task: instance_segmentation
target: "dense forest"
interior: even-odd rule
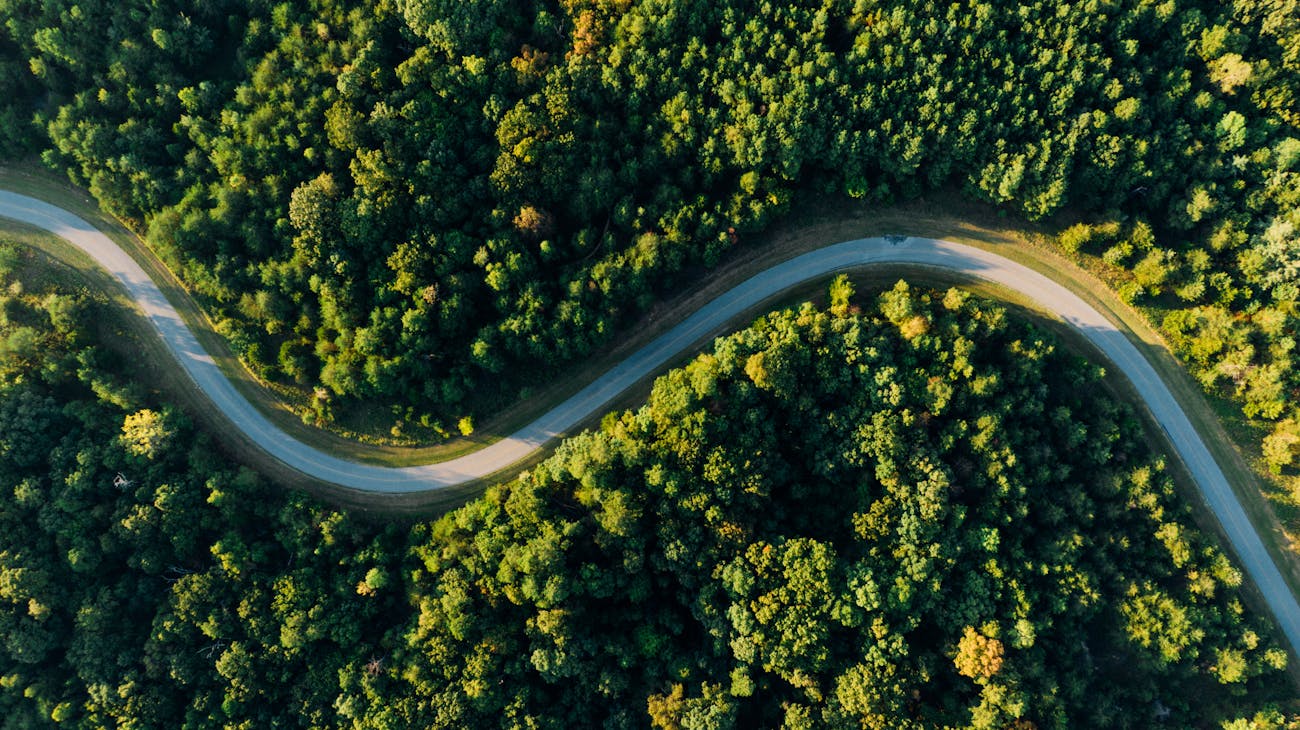
[[[89,188],[106,207],[133,225],[199,296],[222,332],[259,376],[298,388],[307,419],[349,414],[357,403],[384,403],[406,435],[446,433],[459,418],[513,401],[529,378],[543,379],[604,343],[658,295],[721,258],[810,196],[893,202],[944,188],[1059,227],[1064,248],[1101,256],[1118,271],[1120,294],[1148,308],[1206,386],[1236,398],[1245,415],[1274,430],[1262,447],[1275,470],[1300,462],[1300,370],[1293,363],[1300,293],[1300,8],[1295,0],[1096,0],[1062,3],[687,0],[216,0],[199,4],[164,0],[0,0],[0,155],[35,155]]]
[[[476,727],[845,728],[1294,727],[1293,692],[1267,622],[1242,602],[1240,572],[1195,527],[1160,460],[1146,449],[1134,414],[1099,391],[1099,368],[1057,350],[1051,337],[960,291],[920,292],[901,285],[868,302],[839,281],[827,312],[808,307],[771,314],[658,381],[645,407],[613,415],[526,474],[434,522],[374,524],[280,489],[235,466],[181,413],[136,383],[103,297],[66,284],[31,248],[0,246],[0,727]]]

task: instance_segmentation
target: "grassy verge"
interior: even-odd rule
[[[1014,229],[987,209],[946,195],[885,209],[838,205],[807,209],[734,252],[714,270],[683,273],[679,293],[655,304],[636,327],[602,350],[479,425],[475,437],[418,449],[364,443],[304,425],[285,400],[294,394],[259,380],[240,363],[181,283],[136,237],[103,212],[84,192],[30,167],[0,167],[0,187],[47,200],[95,224],[144,266],[236,387],[281,429],[313,447],[351,459],[396,466],[449,459],[486,445],[530,422],[716,296],[770,266],[832,242],[873,235],[904,233],[957,241],[998,253],[1043,273],[1068,287],[1120,326],[1164,379],[1216,458],[1292,590],[1300,589],[1300,562],[1288,532],[1263,487],[1271,483],[1251,467],[1259,437],[1229,400],[1207,396],[1142,313],[1118,300],[1099,265],[1083,256],[1073,261],[1063,258],[1042,232],[1021,224]],[[271,458],[218,413],[179,367],[116,283],[81,252],[54,236],[0,219],[0,236],[23,240],[49,255],[36,260],[44,275],[107,300],[106,315],[98,324],[102,341],[139,363],[138,379],[151,384],[200,422],[232,457],[276,481],[379,518],[424,515],[448,510],[545,459],[549,448],[480,481],[437,492],[403,495],[364,493],[313,480]],[[1008,303],[1014,313],[1052,331],[1069,350],[1095,360],[1097,352],[1082,335],[1014,292],[952,273],[892,265],[853,275],[862,297],[890,287],[899,277],[930,287],[961,286]],[[769,309],[823,298],[824,281],[799,286],[745,313],[661,368],[656,376],[691,359],[719,334],[736,329]],[[1223,530],[1175,454],[1169,468],[1201,529],[1213,533],[1230,552]],[[1148,444],[1159,453],[1174,454],[1167,437],[1145,410],[1140,408]],[[653,381],[649,378],[618,397],[606,411],[634,408],[644,401]],[[1137,394],[1126,378],[1112,371],[1102,384],[1114,397],[1136,404]],[[1254,610],[1267,611],[1255,587],[1247,581],[1245,593]],[[573,433],[596,425],[603,414],[595,414],[573,429]],[[1300,684],[1300,665],[1292,661],[1291,678]]]
[[[990,250],[1033,268],[1066,285],[1117,324],[1143,352],[1175,394],[1219,462],[1292,589],[1300,587],[1300,563],[1239,442],[1257,436],[1242,424],[1234,405],[1208,399],[1141,313],[1122,303],[1099,277],[1059,255],[1038,231],[1008,228],[986,210],[946,197],[889,209],[809,210],[737,252],[711,272],[688,274],[686,290],[655,305],[631,333],[479,427],[480,436],[430,448],[375,447],[305,426],[278,397],[241,365],[181,284],[142,244],[81,192],[40,172],[0,167],[0,186],[53,202],[92,222],[142,263],[241,392],[290,435],[320,449],[350,458],[395,466],[451,458],[491,442],[531,421],[714,297],[768,267],[831,242],[879,234],[903,233],[949,239]],[[103,339],[140,364],[139,379],[152,384],[196,418],[235,458],[278,482],[376,516],[419,515],[445,511],[546,458],[550,448],[480,481],[448,490],[410,495],[375,495],[315,481],[279,463],[241,435],[184,374],[121,289],[84,254],[56,237],[15,223],[0,221],[0,235],[28,242],[52,257],[40,263],[62,284],[107,298],[107,315],[99,325]],[[882,290],[902,276],[922,286],[944,287],[956,284],[1008,303],[1014,312],[1052,330],[1070,350],[1094,359],[1097,351],[1077,332],[1014,292],[952,273],[892,265],[855,273],[854,280],[863,296]],[[658,375],[691,359],[717,335],[733,330],[767,310],[822,297],[824,282],[804,284],[750,310],[659,369]],[[1201,528],[1218,535],[1220,544],[1227,545],[1220,527],[1176,457],[1170,467]],[[644,401],[653,381],[649,378],[621,395],[606,410],[633,408]],[[1111,372],[1104,385],[1115,396],[1133,404],[1138,399],[1129,381]],[[1141,408],[1149,445],[1165,453],[1173,453],[1164,433]],[[597,425],[603,414],[594,414],[572,432]],[[1246,593],[1258,610],[1264,605],[1252,585]]]
[[[955,285],[983,297],[1001,302],[1012,316],[1051,333],[1065,351],[1089,360],[1107,362],[1098,349],[1079,331],[1063,322],[1055,313],[1010,289],[952,272],[911,267],[901,269],[889,268],[856,273],[852,276],[860,301],[888,290],[901,277],[914,285],[942,290]],[[1224,551],[1235,557],[1231,545],[1216,516],[1202,498],[1197,484],[1177,454],[1166,433],[1148,410],[1140,406],[1141,398],[1130,380],[1115,368],[1108,368],[1101,382],[1105,396],[1130,404],[1143,427],[1143,440],[1153,453],[1166,455],[1167,469],[1185,503],[1189,505],[1194,522],[1200,530],[1212,535]],[[1254,583],[1247,579],[1242,586],[1244,597],[1252,610],[1261,615],[1271,615],[1267,605]],[[1292,592],[1298,591],[1285,567],[1285,560],[1294,560],[1295,555],[1276,545],[1268,545],[1275,561],[1288,579]],[[1300,657],[1293,656],[1287,671],[1292,683],[1300,688]],[[806,288],[804,298],[824,304],[825,292]],[[1274,627],[1272,639],[1277,646],[1287,647],[1288,643],[1280,631]],[[1226,465],[1215,444],[1206,440],[1227,474]],[[1181,393],[1178,398],[1190,416],[1192,411]],[[1252,519],[1258,531],[1261,522],[1252,512]],[[1248,479],[1252,476],[1247,473],[1236,477]]]
[[[491,417],[481,419],[471,437],[415,446],[397,445],[379,435],[391,420],[382,409],[361,415],[353,421],[369,423],[371,428],[359,432],[334,423],[325,429],[304,424],[298,413],[304,410],[304,394],[283,384],[263,381],[243,365],[183,284],[139,239],[102,211],[85,192],[34,166],[0,167],[0,186],[50,202],[78,215],[97,226],[137,260],[154,279],[234,386],[278,428],[309,446],[356,461],[387,466],[403,466],[449,460],[491,444],[533,421],[719,294],[775,263],[831,242],[881,232],[909,231],[919,235],[950,236],[956,225],[963,225],[961,215],[932,215],[913,206],[880,210],[865,209],[856,222],[874,223],[872,230],[862,230],[861,225],[830,226],[814,221],[821,237],[797,235],[804,221],[798,219],[784,230],[760,237],[737,250],[713,270],[698,269],[681,273],[674,280],[680,293],[658,302],[635,324],[603,348],[565,368],[559,376],[528,389],[526,397],[495,411]],[[969,235],[993,237],[993,233],[970,226]]]
[[[777,228],[740,248],[713,270],[683,273],[681,293],[658,302],[629,333],[478,426],[476,436],[430,447],[406,448],[361,443],[303,424],[284,401],[243,367],[181,284],[134,236],[100,210],[87,195],[39,170],[0,167],[0,185],[57,204],[94,223],[145,266],[237,388],[287,434],[316,448],[358,461],[398,466],[450,459],[490,443],[518,429],[557,404],[705,303],[763,269],[831,242],[887,233],[905,233],[953,240],[987,249],[1032,267],[1065,284],[1127,331],[1167,382],[1211,448],[1294,589],[1300,585],[1300,566],[1277,516],[1261,492],[1259,479],[1224,429],[1225,405],[1209,401],[1142,315],[1120,302],[1103,280],[1058,255],[1034,229],[1012,229],[987,209],[946,195],[889,208],[830,206],[805,210]],[[456,504],[480,489],[481,484],[430,495],[366,495],[306,480],[247,443],[235,443],[239,455],[252,466],[340,502],[358,507],[409,510],[439,509]],[[177,368],[154,367],[150,380],[193,407],[191,412],[206,413],[205,399]],[[84,257],[56,239],[27,231],[24,235],[104,287],[107,278]],[[713,335],[736,328],[776,303],[793,302],[821,292],[820,282],[795,289],[744,314]],[[919,282],[955,280],[899,267],[859,274],[859,283],[890,282],[905,274]],[[170,362],[155,352],[162,346],[127,315],[130,304],[119,300],[123,325],[136,329],[135,346],[145,348],[151,362]],[[628,408],[642,401],[651,386],[649,380],[619,397],[608,409]],[[711,336],[664,367],[661,371],[686,361],[710,342]],[[517,471],[514,467],[482,481],[488,484]],[[229,434],[232,430],[225,421],[214,424],[217,433]],[[989,292],[1003,300],[1018,301],[1008,291]],[[577,428],[598,423],[599,414]]]
[[[1066,259],[1050,241],[1046,231],[1018,222],[1015,228],[983,206],[969,204],[948,195],[880,211],[867,207],[847,210],[838,204],[807,212],[776,233],[763,246],[772,260],[781,260],[829,242],[885,233],[904,233],[952,240],[988,250],[1028,266],[1069,288],[1118,326],[1152,364],[1186,412],[1225,473],[1294,592],[1300,593],[1300,558],[1273,504],[1264,494],[1271,481],[1256,468],[1259,433],[1245,421],[1238,406],[1224,398],[1208,395],[1173,353],[1161,335],[1142,313],[1121,301],[1106,282],[1098,264],[1081,256],[1078,262]],[[994,289],[995,297],[1024,305],[1024,300],[1007,291]],[[1068,341],[1077,336],[1067,331],[1063,337]],[[1095,351],[1089,345],[1088,355],[1095,358]]]

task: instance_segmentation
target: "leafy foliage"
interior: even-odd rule
[[[947,185],[1035,220],[1068,209],[1086,215],[1084,234],[1074,227],[1066,247],[1088,246],[1133,275],[1119,293],[1169,308],[1164,327],[1209,385],[1236,394],[1249,416],[1275,422],[1296,416],[1292,334],[1297,328],[1300,141],[1297,95],[1300,49],[1295,0],[1062,2],[720,2],[716,0],[304,0],[224,0],[204,3],[0,0],[0,91],[13,91],[7,116],[37,121],[50,165],[66,168],[112,210],[133,222],[203,298],[220,330],[259,373],[321,394],[309,419],[326,420],[362,401],[389,403],[400,431],[425,437],[452,432],[459,419],[515,399],[521,388],[590,352],[694,264],[709,265],[802,199],[829,193],[889,202]],[[1197,322],[1225,320],[1223,338],[1193,336]]]
[[[1141,726],[1166,709],[1171,727],[1235,720],[1282,728],[1286,722],[1285,655],[1239,598],[1240,573],[1192,525],[1159,461],[1145,452],[1131,413],[1097,393],[1098,369],[1057,351],[1050,338],[955,290],[937,297],[898,286],[870,306],[838,284],[836,313],[805,308],[772,314],[657,382],[648,405],[567,442],[536,470],[433,523],[375,525],[277,489],[231,462],[181,414],[129,382],[124,354],[98,343],[101,301],[33,278],[35,253],[0,245],[0,264],[10,273],[0,300],[0,340],[26,339],[0,355],[0,726],[327,727],[658,726],[1007,727]]]
[[[15,281],[6,269],[0,333],[33,332],[35,352],[0,356],[0,671],[0,727],[267,727],[281,721],[317,727],[335,722],[329,699],[340,666],[382,655],[378,637],[369,632],[402,605],[384,580],[401,556],[404,530],[366,525],[301,496],[282,493],[248,470],[239,469],[178,411],[150,409],[152,398],[127,380],[132,369],[127,353],[98,345],[94,325],[107,305],[82,293],[49,291],[49,283]],[[3,242],[0,254],[30,273],[34,255]],[[86,315],[66,323],[58,314],[72,303]]]
[[[1047,335],[1007,321],[1003,310],[955,291],[934,298],[898,285],[868,315],[820,313],[810,307],[770,315],[659,382],[644,409],[607,417],[600,431],[569,440],[548,463],[433,526],[429,545],[416,545],[414,615],[387,671],[351,690],[352,719],[364,726],[377,715],[399,725],[641,725],[632,709],[645,707],[658,727],[1145,727],[1163,706],[1174,725],[1199,725],[1242,714],[1248,697],[1277,680],[1286,655],[1267,641],[1236,595],[1242,576],[1191,525],[1160,462],[1145,452],[1131,413],[1097,394],[1098,369],[1057,351]],[[395,708],[386,701],[394,693],[411,700]]]

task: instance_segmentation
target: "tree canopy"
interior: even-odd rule
[[[237,466],[180,411],[131,379],[131,360],[104,296],[62,285],[35,251],[0,245],[0,727],[758,727],[1214,727],[1285,727],[1296,708],[1269,625],[1243,601],[1240,572],[1193,523],[1160,460],[1146,449],[1133,413],[1099,390],[1099,369],[1059,350],[1052,337],[961,291],[925,292],[901,284],[872,301],[835,286],[835,312],[806,306],[769,315],[658,381],[645,407],[608,416],[600,428],[571,439],[537,468],[436,521],[372,522],[284,490]]]
[[[1289,443],[1300,380],[1292,361],[1300,282],[1300,117],[1297,113],[1300,30],[1295,0],[1059,2],[741,2],[734,0],[345,0],[176,2],[0,0],[0,91],[6,95],[0,154],[38,151],[135,227],[197,293],[223,335],[258,374],[298,389],[303,417],[322,422],[384,403],[399,438],[444,438],[464,416],[482,415],[597,348],[685,274],[709,266],[804,201],[835,196],[889,202],[948,187],[1031,220],[1054,216],[1071,229],[1064,246],[1105,257],[1116,268],[1120,294],[1145,306],[1207,385],[1237,399],[1247,416],[1278,426],[1268,454],[1275,469],[1293,469],[1299,460]]]

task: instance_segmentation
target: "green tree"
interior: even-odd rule
[[[149,409],[144,409],[128,415],[123,420],[120,440],[124,448],[131,454],[149,459],[153,459],[162,452],[175,436],[175,430],[170,426],[167,414]]]

